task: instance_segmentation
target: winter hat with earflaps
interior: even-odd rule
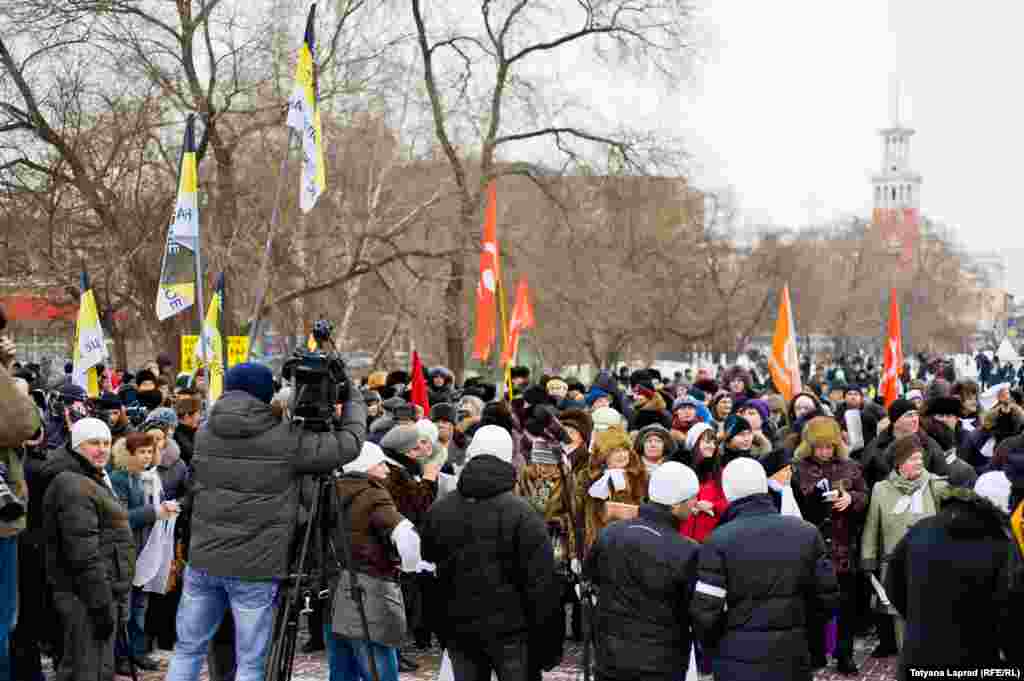
[[[657,468],[651,476],[648,487],[648,496],[651,502],[668,506],[674,506],[688,499],[695,497],[699,490],[699,481],[694,471],[688,467],[678,462],[666,462]]]

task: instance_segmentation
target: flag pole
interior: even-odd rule
[[[197,235],[195,248],[196,284],[196,310],[199,321],[199,335],[201,363],[205,367],[207,386],[209,386],[209,361],[206,344],[205,311],[203,284],[204,279],[201,255],[201,229]],[[194,120],[194,115],[190,114],[186,125],[191,126]],[[196,203],[198,208],[198,185],[196,191]],[[195,172],[198,179],[198,166]]]
[[[259,276],[260,286],[251,318],[249,333],[248,353],[247,360],[251,359],[267,290],[269,286],[269,267],[272,250],[273,239],[280,219],[280,203],[289,160],[295,135],[295,129],[288,127],[289,132],[285,152],[280,165],[269,228]]]

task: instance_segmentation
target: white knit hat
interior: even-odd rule
[[[591,415],[593,426],[593,432],[595,433],[610,429],[624,426],[624,420],[621,414],[611,407],[602,407],[593,411]]]
[[[1006,513],[1010,513],[1009,504],[1011,493],[1011,482],[1003,471],[991,471],[983,474],[977,478],[973,490],[980,496],[987,499]]]
[[[378,445],[371,442],[364,442],[359,455],[356,459],[342,467],[345,473],[355,473],[366,474],[371,468],[388,460],[383,451]]]
[[[725,496],[730,503],[739,499],[758,494],[763,494],[768,492],[767,476],[763,466],[756,460],[749,457],[739,457],[728,464],[724,469],[722,475],[722,485]]]
[[[110,441],[112,438],[110,430],[107,424],[101,420],[94,418],[85,418],[76,422],[71,429],[71,449],[77,451],[80,445],[89,440],[103,440]]]
[[[699,488],[698,478],[693,470],[679,462],[666,462],[658,467],[651,476],[648,489],[648,495],[651,502],[671,506],[678,504],[697,495]]]
[[[433,422],[428,419],[420,419],[416,424],[417,431],[420,439],[429,439],[434,446],[438,443],[439,433],[438,428]]]
[[[466,451],[466,462],[479,455],[492,455],[507,463],[511,463],[514,451],[513,441],[508,431],[498,425],[485,425],[477,430]]]
[[[702,422],[692,425],[686,435],[686,449],[693,453],[698,441],[703,434],[708,431],[712,431],[713,429],[709,424]]]

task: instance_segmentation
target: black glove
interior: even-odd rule
[[[115,622],[109,606],[88,609],[88,614],[93,626],[93,635],[95,640],[100,641],[105,641],[110,639],[114,632],[115,628]]]

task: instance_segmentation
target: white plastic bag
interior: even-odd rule
[[[782,496],[780,514],[785,515],[794,516],[802,519],[802,514],[796,501],[791,485],[787,485],[783,487],[781,494]]]
[[[136,562],[136,568],[133,586],[141,587],[143,591],[163,594],[167,593],[167,586],[171,567],[174,557],[174,532],[177,516],[174,516],[167,520],[160,520],[154,526],[144,548],[140,553]]]
[[[698,681],[699,677],[699,674],[695,657],[695,645],[691,643],[690,650],[690,656],[685,681]]]
[[[451,661],[447,649],[444,649],[441,664],[438,674],[437,681],[454,681],[454,673]],[[497,681],[497,677],[495,673],[492,672],[492,681]],[[688,678],[687,681],[691,681]]]

